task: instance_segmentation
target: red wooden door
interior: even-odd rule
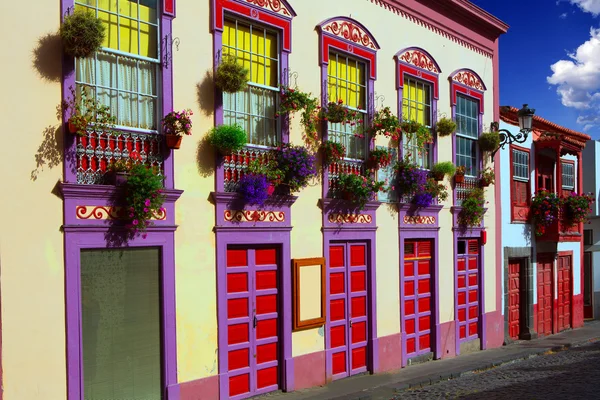
[[[459,337],[460,341],[472,340],[479,337],[479,242],[476,238],[469,240],[458,240],[457,270],[457,313]]]
[[[406,336],[406,355],[410,357],[430,352],[432,348],[432,329],[433,324],[432,317],[432,242],[428,240],[413,240],[404,242],[404,277],[403,324],[402,328]]]
[[[367,248],[365,243],[334,243],[330,244],[329,271],[330,294],[329,301],[329,322],[328,326],[329,344],[333,379],[337,379],[367,371],[368,309],[367,270]]]
[[[537,306],[538,310],[537,323],[537,331],[538,335],[543,336],[552,334],[552,326],[553,320],[552,316],[553,310],[553,263],[552,259],[542,258],[538,257],[537,268]]]
[[[536,168],[537,176],[537,190],[545,189],[550,192],[554,192],[554,160],[548,156],[537,155],[537,164]]]
[[[255,248],[228,248],[227,253],[227,329],[228,344],[227,349],[229,384],[229,397],[235,400],[279,389],[280,366],[279,359],[279,325],[278,310],[279,306],[278,271],[279,256],[277,248],[269,247]]]
[[[557,314],[558,332],[570,328],[571,320],[571,264],[572,256],[558,256],[557,279],[557,292],[558,297],[557,306]]]
[[[584,252],[584,294],[583,298],[584,304],[584,319],[592,319],[594,314],[593,309],[594,306],[593,301],[593,280],[592,257],[592,252]]]
[[[508,327],[509,331],[509,337],[515,340],[519,339],[520,329],[520,272],[521,262],[518,260],[509,260],[508,283],[508,293],[509,303],[508,307],[509,319]]]

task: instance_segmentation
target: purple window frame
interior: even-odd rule
[[[282,0],[282,3],[291,11],[291,15],[285,19],[290,25],[289,39],[290,43],[289,48],[283,45],[285,32],[281,27],[268,22],[274,17],[282,20],[282,16],[268,9],[244,3],[240,8],[240,3],[233,1],[232,3],[237,7],[231,8],[227,8],[224,4],[219,12],[224,21],[225,15],[229,15],[235,18],[264,26],[278,33],[279,47],[279,63],[280,85],[289,85],[289,55],[291,52],[291,20],[296,14],[286,1]],[[223,29],[219,26],[223,26],[223,21],[217,21],[218,16],[217,9],[216,0],[211,0],[211,27],[213,35],[213,68],[215,72],[220,63],[222,51],[222,39]],[[222,125],[224,120],[223,101],[222,91],[215,86],[214,91],[215,106],[214,121],[214,126]],[[217,154],[216,159],[215,190],[218,192],[224,192],[224,175],[223,156]],[[289,116],[279,116],[281,131],[281,143],[285,144],[289,142]],[[242,12],[249,10],[250,17]],[[268,20],[262,17],[269,16]]]
[[[434,128],[437,122],[437,109],[439,97],[439,76],[442,72],[438,64],[432,56],[424,49],[417,47],[411,47],[400,50],[394,57],[396,62],[397,97],[398,117],[402,122],[403,114],[403,94],[404,80],[407,76],[415,80],[429,84],[431,88],[432,101],[431,110],[431,121],[433,140],[431,148],[431,165],[435,164],[438,160],[437,149],[438,139],[437,134]],[[429,58],[433,65],[429,66],[430,70],[427,69],[428,64],[422,64],[419,66],[400,60],[401,55],[409,51],[417,51],[422,53]],[[403,158],[403,145],[401,136],[399,142],[399,157]],[[416,75],[406,70],[406,69],[415,69]],[[427,77],[422,77],[424,73]]]
[[[81,220],[76,217],[77,205],[106,206],[118,191],[113,187],[102,185],[76,185],[76,141],[73,135],[65,135],[64,148],[64,182],[61,187],[63,197],[65,262],[66,354],[67,380],[67,400],[80,400],[83,396],[83,379],[81,317],[80,252],[85,249],[124,249],[128,247],[155,247],[160,249],[161,259],[161,356],[162,392],[164,400],[179,400],[179,386],[177,380],[177,366],[175,288],[174,233],[176,229],[174,218],[175,202],[183,192],[174,190],[174,176],[173,153],[163,148],[166,200],[164,205],[167,215],[165,221],[156,221],[155,226],[149,227],[146,240],[138,237],[129,240],[124,246],[112,246],[107,241],[107,235],[113,226],[118,228],[118,222],[111,223],[101,220]],[[159,82],[162,101],[157,109],[164,115],[172,110],[173,102],[173,71],[171,63],[162,63],[164,56],[161,52],[161,76]],[[61,94],[63,102],[70,99],[70,87],[75,87],[75,67],[73,58],[64,54],[63,58],[62,87]],[[160,17],[159,26],[161,40],[171,44],[173,15],[164,14],[164,2],[160,1]],[[61,0],[61,19],[74,8],[74,0]],[[69,119],[65,112],[63,121]]]
[[[357,21],[346,17],[338,16],[326,20],[317,25],[317,29],[319,36],[319,61],[321,68],[321,105],[325,107],[328,103],[328,63],[329,53],[331,49],[350,57],[358,59],[366,64],[367,82],[367,125],[371,124],[374,113],[374,83],[377,78],[376,71],[376,54],[379,46],[372,35],[367,28]],[[372,49],[359,43],[363,36],[355,41],[337,36],[325,28],[328,24],[336,22],[343,24],[349,24],[363,30],[373,47]],[[323,168],[322,198],[326,198],[329,191],[329,172],[327,168]],[[322,136],[323,140],[328,140],[328,122],[322,121]],[[369,140],[369,146],[367,150],[370,151],[374,149],[374,142]]]

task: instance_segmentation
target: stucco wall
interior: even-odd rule
[[[54,38],[42,39],[48,34],[56,32],[60,19],[59,2],[37,2],[35,12],[18,2],[4,2],[0,16],[0,35],[4,38],[1,45],[4,56],[1,83],[3,94],[0,98],[0,116],[5,123],[4,133],[0,137],[0,166],[6,186],[0,198],[2,213],[0,244],[3,386],[5,400],[66,399],[65,335],[63,240],[59,229],[62,223],[62,201],[55,193],[56,185],[62,175],[62,136],[56,114],[61,97],[60,87],[61,59],[60,47]],[[46,164],[38,167],[36,158]]]
[[[591,215],[597,216],[600,212],[600,206],[599,202],[600,198],[600,174],[597,169],[597,165],[598,161],[596,157],[600,156],[600,142],[596,140],[592,140],[587,142],[586,146],[582,153],[582,159],[583,169],[585,172],[583,175],[583,188],[584,192],[592,192],[596,201],[592,205],[592,210]]]

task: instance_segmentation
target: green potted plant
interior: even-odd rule
[[[463,166],[457,166],[456,168],[454,177],[455,183],[463,183],[464,181],[464,176],[466,172],[466,168]]]
[[[369,130],[370,136],[374,137],[378,135],[382,135],[393,140],[399,140],[402,130],[400,122],[397,116],[392,113],[390,107],[386,107],[375,112],[371,128]]]
[[[591,206],[594,201],[593,193],[579,195],[579,194],[573,192],[563,198],[563,207],[566,225],[572,226],[585,221],[588,219],[588,215],[591,211]]]
[[[376,149],[371,151],[367,160],[367,164],[369,168],[373,170],[387,167],[391,163],[392,159],[392,155],[390,151],[386,149],[380,148],[382,149]]]
[[[372,200],[377,192],[384,190],[384,182],[375,180],[372,178],[354,174],[341,174],[337,177],[336,184],[336,197],[349,201],[359,209],[363,209],[365,207],[366,203]]]
[[[318,99],[310,95],[312,94],[303,92],[297,88],[293,88],[286,86],[282,86],[280,92],[280,100],[278,112],[276,114],[277,117],[282,114],[294,114],[301,111],[301,125],[304,127],[303,138],[308,147],[316,151],[318,144],[318,129],[320,120],[318,116]]]
[[[457,128],[457,124],[452,119],[445,117],[441,117],[443,118],[438,119],[436,123],[436,130],[437,134],[441,137],[448,136],[454,133],[455,132]]]
[[[281,183],[283,178],[284,172],[280,169],[278,164],[276,160],[272,157],[267,158],[259,158],[252,161],[248,164],[248,173],[256,175],[263,175],[266,177],[270,184],[268,191],[270,196]]]
[[[420,123],[414,120],[408,120],[406,119],[401,122],[401,131],[405,133],[406,134],[412,134],[416,133],[419,128],[422,127]]]
[[[78,95],[73,87],[70,87],[71,97],[69,102],[62,105],[70,116],[67,122],[68,131],[72,134],[76,134],[80,136],[86,135],[88,126],[92,127],[95,132],[102,132],[110,134],[114,132],[114,127],[116,123],[116,118],[112,115],[108,106],[103,105],[90,94],[91,89],[82,85]]]
[[[500,138],[498,132],[486,132],[482,133],[478,140],[480,149],[487,152],[492,152],[498,148],[500,144]]]
[[[84,58],[89,56],[101,49],[106,33],[106,27],[102,21],[95,16],[93,12],[76,9],[74,13],[66,15],[59,31],[62,41],[64,50],[68,55],[79,58]]]
[[[433,165],[430,171],[433,178],[437,181],[442,181],[445,176],[451,177],[455,172],[456,168],[452,162],[448,161],[440,162]]]
[[[458,221],[459,225],[473,227],[480,225],[485,212],[484,206],[485,202],[484,193],[483,189],[479,188],[473,188],[465,194],[465,198],[462,200],[461,209],[458,215]]]
[[[401,127],[403,133],[408,141],[412,141],[414,137],[416,146],[417,146],[420,152],[425,149],[426,145],[433,142],[433,137],[431,133],[430,129],[416,121],[410,121],[406,120],[402,122]]]
[[[558,220],[558,216],[562,206],[562,201],[556,194],[543,190],[536,192],[531,201],[531,219],[535,229],[535,236],[542,236],[551,225]]]
[[[320,149],[322,153],[323,157],[323,162],[327,165],[335,163],[343,159],[346,155],[346,150],[344,146],[340,143],[328,140],[320,144]]]
[[[223,91],[229,93],[234,93],[242,91],[246,89],[248,80],[249,70],[242,65],[235,56],[225,56],[217,68],[215,75],[215,84]]]
[[[494,184],[495,180],[495,175],[493,170],[489,167],[486,167],[480,174],[480,183],[482,187],[487,187],[491,184]]]
[[[165,134],[167,147],[171,149],[179,149],[181,144],[183,135],[191,135],[192,122],[191,117],[193,113],[191,109],[187,109],[179,112],[172,111],[165,116],[162,120],[163,133]]]
[[[157,168],[151,168],[141,164],[136,164],[130,169],[130,173],[125,186],[125,199],[127,214],[127,227],[133,235],[146,232],[147,228],[152,224],[151,220],[158,212],[164,212],[163,205],[165,198],[163,191],[163,176],[159,175]]]
[[[227,155],[242,149],[247,143],[247,134],[241,126],[237,125],[222,125],[212,128],[208,135],[208,142],[222,155]]]
[[[341,99],[336,102],[329,102],[325,108],[321,108],[319,112],[319,118],[325,121],[333,123],[349,123],[352,125],[362,122],[362,116],[357,112],[351,110],[345,105]]]
[[[133,161],[132,159],[124,160],[126,159],[119,159],[119,160],[111,162],[107,168],[107,177],[110,183],[116,186],[121,186],[125,185],[128,179],[130,170],[131,170]]]

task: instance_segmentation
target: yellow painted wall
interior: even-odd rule
[[[62,173],[62,132],[58,131],[60,124],[56,116],[56,108],[60,103],[61,52],[56,40],[43,37],[56,31],[60,19],[59,2],[37,2],[35,13],[19,2],[4,2],[0,16],[0,49],[4,55],[0,83],[4,93],[0,97],[0,118],[4,123],[3,133],[0,137],[0,170],[6,184],[0,199],[1,220],[0,241],[1,310],[2,322],[2,356],[4,400],[66,399],[66,389],[63,237],[59,229],[62,224],[62,200],[53,193]],[[46,164],[38,167],[36,157]]]

